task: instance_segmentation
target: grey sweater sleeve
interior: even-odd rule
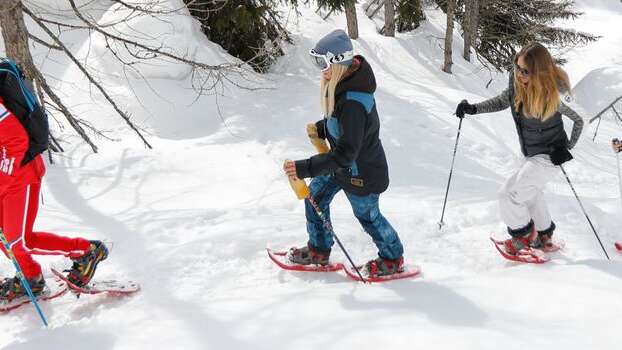
[[[474,105],[476,106],[477,114],[486,113],[490,113],[500,111],[506,109],[510,107],[510,102],[509,98],[510,94],[510,88],[506,88],[502,93],[497,96],[481,102]]]
[[[583,129],[584,122],[580,115],[572,109],[565,104],[561,102],[558,110],[561,114],[566,116],[572,120],[574,124],[573,125],[572,133],[569,141],[568,148],[571,149],[575,146],[578,141]]]

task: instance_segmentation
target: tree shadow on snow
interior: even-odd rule
[[[341,296],[342,306],[347,310],[361,310],[382,309],[394,311],[398,313],[424,313],[431,321],[448,326],[459,327],[478,327],[484,325],[489,316],[474,303],[451,289],[436,283],[421,281],[411,282],[403,280],[403,283],[395,282],[383,285],[383,287],[394,292],[403,300],[385,301],[380,300],[366,301],[358,300],[353,292],[348,295]]]
[[[149,276],[158,273],[157,266],[146,263],[144,259],[154,253],[147,249],[147,239],[153,239],[140,233],[151,220],[149,212],[138,214],[130,219],[133,229],[129,228],[123,221],[105,213],[98,211],[79,191],[79,186],[72,182],[68,171],[72,164],[58,164],[48,177],[53,183],[49,188],[57,202],[69,210],[87,226],[93,227],[96,232],[103,232],[115,242],[123,242],[116,248],[117,254],[110,256],[131,276]],[[162,310],[184,323],[184,329],[193,335],[192,341],[197,341],[207,347],[211,345],[237,349],[251,348],[251,345],[237,339],[230,333],[236,329],[235,324],[218,321],[206,313],[201,307],[198,301],[193,303],[174,297],[175,291],[166,289],[163,285],[150,286],[148,281],[139,281],[143,285],[140,294],[146,304],[157,311]],[[140,195],[140,189],[147,179],[146,175],[135,188],[135,197],[131,207],[123,209],[126,214],[135,209],[144,207]],[[81,336],[80,331],[62,331],[62,336],[58,336],[59,342]],[[84,307],[75,310],[74,316],[79,317],[86,314],[95,307],[92,302]],[[102,337],[101,346],[94,349],[109,349],[113,347],[113,337]],[[120,172],[125,168],[125,162],[132,162],[136,160],[127,158],[125,151],[116,170]],[[97,305],[113,305],[118,306],[125,301],[101,300],[93,302]],[[93,350],[93,335],[84,333],[84,345]],[[35,335],[28,337],[28,349],[32,341],[38,341]],[[77,182],[86,181],[89,174],[85,174]],[[42,344],[50,344],[48,338],[41,338]],[[118,183],[120,175],[114,176],[113,183]],[[106,191],[111,190],[114,186],[107,186]],[[95,197],[103,195],[100,191]],[[183,349],[183,342],[178,345]],[[102,264],[101,269],[107,268]],[[64,326],[61,330],[68,329]],[[59,346],[51,348],[62,348]]]

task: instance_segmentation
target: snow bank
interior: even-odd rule
[[[618,65],[598,68],[588,73],[573,89],[573,94],[575,95],[576,101],[579,104],[587,111],[590,119],[605,108],[610,105],[613,101],[622,96],[622,65]]]

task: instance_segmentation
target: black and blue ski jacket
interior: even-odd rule
[[[353,73],[338,83],[335,93],[335,107],[332,115],[317,122],[318,136],[323,139],[327,139],[332,149],[328,153],[316,155],[308,159],[296,161],[296,170],[299,177],[304,178],[330,174],[334,177],[338,184],[347,192],[363,196],[372,193],[380,194],[387,189],[389,183],[388,168],[384,151],[379,136],[380,123],[373,94],[376,89],[376,82],[371,66],[362,56],[355,56],[360,66]]]

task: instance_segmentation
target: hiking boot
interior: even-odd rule
[[[312,264],[324,266],[329,264],[330,250],[326,251],[320,251],[313,248],[307,245],[307,246],[299,248],[291,248],[287,255],[290,262],[295,264],[306,265],[310,265]]]
[[[98,263],[106,259],[108,255],[108,250],[104,243],[100,241],[90,241],[91,244],[90,249],[87,253],[77,258],[73,258],[73,264],[71,269],[64,271],[68,272],[67,279],[73,284],[79,287],[82,287],[88,284],[91,280],[95,273]]]
[[[531,245],[532,248],[543,250],[547,250],[554,249],[555,245],[552,240],[552,236],[556,227],[555,223],[551,223],[551,226],[547,229],[542,231],[538,231],[538,236]]]
[[[533,248],[542,250],[551,249],[555,246],[552,240],[552,236],[550,235],[544,234],[546,235],[540,235],[529,245]]]
[[[513,237],[505,241],[504,242],[504,248],[505,252],[511,255],[515,255],[521,250],[525,248],[530,248],[536,241],[538,237],[537,230],[536,232],[534,228],[530,233],[520,237]]]
[[[370,277],[375,277],[386,276],[394,274],[404,272],[403,260],[403,256],[397,259],[386,259],[379,257],[374,260],[372,260],[365,264],[365,269]]]
[[[16,298],[28,296],[26,289],[22,285],[20,280],[17,276],[12,278],[6,278],[0,281],[0,301],[4,301],[8,302]],[[36,297],[44,291],[45,287],[45,280],[42,275],[41,275],[32,279],[26,279],[29,285],[34,296]]]

